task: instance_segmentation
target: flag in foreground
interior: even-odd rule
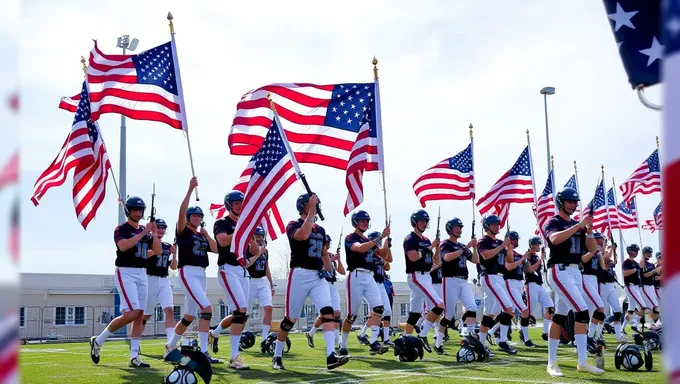
[[[260,87],[245,94],[237,105],[237,110],[229,136],[230,153],[234,155],[254,155],[260,147],[272,123],[273,115],[267,95],[273,100],[286,136],[298,162],[316,164],[346,170],[350,156],[357,140],[365,112],[369,109],[376,111],[375,83],[368,83],[319,85],[300,83],[273,84]],[[371,155],[366,163],[366,171],[384,169],[379,163],[382,158],[381,147],[376,140],[369,140],[367,151]]]
[[[102,113],[117,113],[133,119],[156,121],[167,124],[174,128],[187,130],[186,117],[175,48],[173,42],[168,42],[135,55],[109,55],[100,51],[95,40],[95,45],[90,54],[87,76],[90,89],[92,121],[97,121]],[[60,107],[68,110],[67,106],[60,103]],[[63,103],[68,104],[68,100],[61,99]]]
[[[594,230],[598,231],[606,237],[611,237],[610,216],[609,205],[607,197],[605,195],[604,179],[601,179],[596,189],[594,197],[586,207],[584,211],[585,216],[591,215],[593,218],[592,225]]]
[[[73,177],[73,201],[77,217],[85,229],[95,215],[105,196],[105,191],[108,172],[111,167],[104,143],[97,125],[91,121],[90,105],[86,83],[83,83],[79,105],[71,130],[60,151],[48,168],[36,180],[31,201],[37,206],[40,200],[50,188],[62,185],[71,169],[75,169]]]
[[[528,145],[522,152],[519,158],[509,171],[504,174],[491,188],[487,193],[478,200],[476,204],[478,207],[481,215],[497,214],[501,220],[501,228],[504,227],[509,214],[509,207],[511,203],[535,203],[533,189],[533,179],[530,152],[530,148]]]
[[[475,188],[473,162],[473,143],[471,142],[465,149],[454,156],[443,160],[423,172],[418,178],[413,185],[414,191],[420,202],[423,208],[428,201],[449,200],[466,200],[475,198]]]
[[[556,206],[555,206],[553,189],[554,169],[551,169],[543,191],[539,197],[538,197],[534,211],[537,221],[538,228],[536,234],[540,233],[545,240],[546,237],[543,229],[548,220],[555,216],[556,212]]]
[[[658,148],[634,171],[632,175],[625,180],[620,186],[623,196],[623,202],[628,204],[636,194],[648,195],[657,192],[661,192],[661,174]]]
[[[235,253],[240,263],[245,266],[246,251],[257,226],[261,221],[268,210],[270,210],[287,189],[296,181],[297,177],[291,155],[287,150],[285,140],[276,122],[274,120],[268,131],[262,146],[252,158],[247,168],[252,168],[252,175],[249,180],[242,206],[242,213],[236,225],[230,250]]]

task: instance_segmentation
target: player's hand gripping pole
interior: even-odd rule
[[[436,238],[439,239],[440,239],[440,228],[441,214],[441,210],[439,206],[438,210],[438,214],[436,232]]]
[[[155,190],[155,183],[153,183],[152,191],[151,206],[150,218],[149,219],[151,223],[155,222],[156,209],[155,208],[155,199],[156,195]]]

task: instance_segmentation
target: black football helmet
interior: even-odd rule
[[[409,335],[403,335],[394,341],[394,354],[400,362],[412,362],[419,358],[422,361],[424,353],[422,342],[417,338],[413,336]]]
[[[647,371],[651,371],[653,367],[653,357],[650,351],[635,345],[623,343],[617,347],[615,354],[615,365],[618,370],[624,369],[628,371],[636,371],[644,365]]]

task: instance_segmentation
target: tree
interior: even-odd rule
[[[274,259],[270,259],[270,263],[271,273],[273,279],[287,279],[289,275],[290,269],[290,252],[288,251],[281,252],[279,251]]]

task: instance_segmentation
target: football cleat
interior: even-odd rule
[[[446,353],[442,346],[436,346],[435,345],[434,350],[438,355],[445,355]]]
[[[485,346],[486,355],[490,358],[495,357],[495,354],[487,347],[489,346]]]
[[[495,339],[491,334],[487,333],[486,338],[487,342],[491,345],[496,345],[495,340]]]
[[[385,341],[384,342],[383,344],[389,347],[394,347],[394,343],[390,340],[389,339]]]
[[[418,340],[419,338],[422,343],[423,347],[423,349],[429,353],[433,352],[432,351],[428,341],[427,336],[424,337],[418,336]]]
[[[96,336],[92,336],[90,339],[90,343],[91,349],[90,353],[91,359],[92,360],[94,364],[98,364],[100,360],[100,355],[99,355],[101,347],[96,342]]]
[[[136,358],[131,359],[130,363],[130,367],[143,368],[148,368],[151,366],[150,365],[142,361],[139,357],[134,357]]]
[[[602,375],[604,371],[600,368],[594,367],[588,363],[586,363],[583,365],[577,364],[577,371],[590,373],[594,375]]]
[[[282,357],[273,357],[272,362],[272,369],[277,370],[285,370],[285,369],[282,363]]]
[[[207,357],[211,364],[216,364],[221,363],[223,362],[218,359],[211,357],[209,353],[206,350],[205,355]]]
[[[342,356],[346,356],[348,357],[351,355],[348,352],[347,348],[344,348],[340,347],[338,351],[338,355]]]
[[[307,339],[308,345],[310,348],[314,348],[314,337],[308,333],[305,334]]]
[[[511,354],[513,355],[517,353],[517,351],[511,346],[506,342],[499,342],[498,344],[498,348],[503,351],[509,354]]]
[[[250,368],[249,366],[244,363],[242,357],[239,355],[230,360],[230,364],[229,367],[236,370],[249,370]]]
[[[378,341],[375,341],[374,343],[370,345],[369,351],[371,355],[381,354],[379,355],[381,355],[385,353],[389,350],[389,347],[381,345]]]
[[[546,333],[542,333],[541,336],[544,341],[548,341],[548,334]]]
[[[219,337],[215,337],[212,332],[211,330],[209,333],[208,331],[208,344],[213,353],[216,354],[219,352],[219,348],[218,344],[219,340]]]
[[[327,369],[330,370],[337,368],[345,364],[349,361],[349,357],[347,356],[339,356],[334,352],[331,353],[331,354],[327,356]]]
[[[563,373],[561,371],[560,367],[559,367],[556,362],[555,364],[547,366],[547,371],[551,377],[563,377]]]
[[[365,345],[370,346],[370,342],[367,337],[366,335],[359,335],[361,334],[357,335],[357,339],[359,343]]]
[[[528,340],[524,342],[525,347],[532,348],[536,348],[537,346],[532,340]]]

